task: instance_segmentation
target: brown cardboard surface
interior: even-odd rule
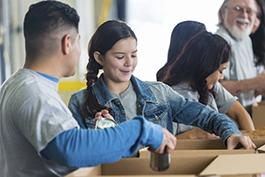
[[[187,150],[188,149],[227,149],[222,141],[223,140],[217,139],[212,140],[210,139],[178,139],[177,142],[176,149],[179,150],[183,149]]]
[[[177,142],[176,150],[225,150],[226,148],[222,140],[218,139],[213,140],[209,139],[178,139]],[[250,136],[253,141],[257,147],[258,148],[264,145],[265,145],[265,129],[263,129],[261,130],[263,131],[259,130],[249,133],[243,133],[246,135]]]
[[[238,149],[234,150],[227,150],[223,143],[220,139],[211,140],[191,139],[179,139],[181,140],[177,140],[177,145],[175,150],[170,152],[170,153],[172,157],[177,156],[195,156],[199,154],[201,155],[206,154],[216,155],[225,154],[240,154],[251,153],[255,153],[255,150]],[[140,153],[140,158],[148,158],[150,157],[150,153],[151,152],[146,149],[141,149],[139,155]],[[265,144],[265,138],[258,142],[259,146],[261,143],[261,145]]]
[[[265,173],[265,154],[238,154],[236,155],[222,155],[218,156],[215,160],[200,173],[200,175],[226,175],[255,174],[260,174]]]
[[[262,146],[257,149],[259,153],[265,153],[265,145]]]
[[[171,157],[184,156],[195,156],[199,154],[202,155],[215,155],[230,154],[248,154],[255,153],[255,150],[239,149],[235,150],[217,149],[212,149],[204,150],[198,149],[200,150],[193,149],[191,150],[179,150],[171,151],[170,153]],[[146,150],[142,150],[141,152],[140,150],[140,158],[149,158],[150,156],[150,151]],[[264,145],[264,149],[259,152],[265,152],[265,147]]]
[[[256,148],[259,148],[265,144],[265,137],[263,138],[261,138],[253,139],[254,144],[258,147]]]
[[[98,167],[82,168],[81,168],[77,170],[66,176],[64,177],[93,177],[102,176],[101,171],[101,166],[96,166]],[[160,175],[162,176],[158,175],[158,176],[163,177],[197,177],[194,175]],[[138,175],[136,173],[132,173],[134,174],[122,175],[122,177],[132,177],[132,175],[136,175],[139,177],[150,177],[150,175]],[[116,176],[110,175],[104,175],[104,177],[114,177]],[[130,167],[125,167],[128,168]]]
[[[217,138],[213,139],[208,137],[204,135],[208,132],[206,132],[203,130],[199,128],[193,128],[192,130],[185,132],[176,136],[177,139],[180,140],[213,140],[213,143],[216,139],[216,141],[220,141]],[[261,128],[256,128],[256,130],[255,131],[251,131],[241,130],[242,134],[250,136],[252,139],[256,139],[265,138],[265,127]]]
[[[218,155],[227,154],[248,154],[255,155],[253,150],[245,150],[241,149],[237,150],[226,150],[225,147],[220,139],[212,140],[192,139],[194,140],[178,140],[177,150],[173,152],[172,157],[172,162],[169,169],[163,173],[157,172],[152,171],[149,167],[149,156],[146,151],[144,156],[140,156],[143,158],[137,158],[125,159],[113,164],[102,165],[97,167],[91,168],[82,168],[65,177],[79,177],[102,176],[108,176],[112,175],[119,176],[128,176],[132,175],[143,176],[157,175],[161,177],[169,177],[167,176],[176,177],[194,177],[206,168]],[[265,129],[259,130],[249,134],[252,139],[253,139],[255,144],[259,147],[259,152],[265,152],[265,146],[261,146],[265,144]],[[229,161],[225,163],[229,166],[235,164],[239,166],[244,159],[240,159],[240,161]],[[245,172],[243,170],[238,176],[243,177],[247,176],[248,177],[253,175],[241,175]],[[254,160],[253,165],[259,162]],[[247,174],[251,173],[254,169],[250,170]],[[265,170],[265,163],[263,163],[264,168]],[[246,169],[250,169],[247,166]],[[263,158],[265,157],[259,156]]]
[[[253,139],[260,139],[265,138],[265,127],[263,128],[257,128],[256,130],[252,131],[241,131],[244,135],[248,135],[249,136]]]
[[[95,166],[97,167],[92,167],[80,168],[77,170],[73,172],[68,175],[64,176],[67,177],[84,177],[97,176],[101,175],[101,166]]]
[[[155,175],[158,177],[197,177],[194,175]],[[134,176],[141,177],[150,177],[150,175],[122,175],[122,177],[130,177]],[[114,177],[116,176],[108,175],[104,175],[104,177]],[[78,177],[84,177],[82,176],[75,176]],[[91,177],[96,177],[94,176],[88,176]]]
[[[192,175],[155,175],[158,177],[196,177],[198,176]],[[122,175],[122,177],[130,177],[134,176],[141,177],[150,177],[150,175],[138,175],[134,174],[136,175]],[[64,176],[67,177],[99,177],[97,176],[86,175],[84,176],[85,175],[79,176],[75,176],[69,175],[71,176]],[[104,177],[115,177],[117,176],[109,175],[104,175]]]
[[[253,106],[252,109],[252,117],[254,125],[257,128],[264,128],[265,126],[265,102],[260,102],[262,103],[258,103],[258,105]]]
[[[148,158],[134,158],[124,159],[118,162],[111,164],[105,164],[98,167],[94,167],[95,169],[88,168],[80,169],[66,176],[67,177],[79,177],[102,176],[120,176],[137,175],[147,176],[154,175],[164,177],[168,176],[177,177],[195,176],[198,174],[209,164],[216,158],[216,156],[210,155],[205,155],[201,156],[199,155],[195,157],[188,156],[190,157],[177,157],[171,159],[171,163],[169,169],[163,172],[157,172],[150,169],[149,164],[150,162]]]
[[[218,137],[217,136],[213,137],[213,135],[211,135],[207,132],[197,127],[194,127],[194,128],[186,132],[179,134],[175,137],[177,137],[177,139],[218,139]]]
[[[97,174],[93,173],[93,170],[80,169],[84,171],[77,171],[71,174],[66,177],[80,177],[103,176],[110,176],[114,177],[123,176],[128,176],[135,175],[144,177],[151,176],[155,175],[161,177],[194,177],[198,175],[206,175],[229,176],[252,177],[252,173],[253,174],[265,173],[264,163],[265,165],[265,154],[239,154],[235,155],[219,155],[216,159],[216,156],[210,155],[199,155],[192,157],[173,157],[169,169],[163,172],[156,172],[151,170],[149,166],[149,159],[145,158],[138,158],[124,159],[118,162],[113,164],[109,164],[101,165],[101,167],[95,167],[96,171],[100,173]]]
[[[193,175],[198,174],[208,165],[216,158],[216,156],[210,155],[202,155],[204,156],[197,155],[199,156],[191,157],[192,156],[186,157],[175,157],[171,158],[171,163],[169,168],[165,171],[161,172],[157,172],[150,169],[149,164],[150,162],[148,158],[139,158],[125,159],[113,164],[107,164],[102,166],[102,174],[105,175],[138,175],[169,175],[167,174],[176,175]]]

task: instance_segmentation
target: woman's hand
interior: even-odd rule
[[[249,136],[239,135],[231,135],[227,140],[227,148],[228,150],[235,149],[239,143],[240,144],[245,148],[248,149],[255,149],[256,147],[256,146],[252,141]]]
[[[102,117],[108,119],[114,120],[114,119],[111,114],[110,114],[108,110],[105,109],[101,110],[102,111],[96,113],[95,115],[95,119],[98,120],[102,118]]]
[[[111,115],[108,110],[103,110],[101,111],[96,113],[95,116],[95,128],[103,129],[106,128],[115,127],[117,124],[113,117]]]

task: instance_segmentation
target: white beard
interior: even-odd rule
[[[247,37],[251,34],[251,28],[249,27],[246,29],[242,31],[243,30],[238,29],[238,27],[234,25],[235,26],[233,26],[229,28],[228,27],[228,31],[232,34],[231,35],[238,40],[241,40]]]
[[[247,37],[251,34],[252,28],[250,24],[249,23],[248,25],[246,29],[244,30],[239,29],[236,24],[232,26],[230,25],[226,25],[227,29],[234,38],[238,40],[241,40]],[[237,21],[246,22],[250,23],[249,22],[243,19],[237,19]]]

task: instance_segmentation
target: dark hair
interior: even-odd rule
[[[164,77],[160,78],[159,80],[171,86],[175,85],[181,82],[188,82],[194,90],[198,91],[199,95],[200,95],[199,102],[206,104],[208,103],[208,99],[209,91],[207,87],[206,78],[220,67],[221,64],[227,62],[230,54],[230,47],[228,43],[221,37],[217,35],[205,31],[200,33],[189,41],[184,44],[181,40],[182,46],[182,50],[178,54],[173,63],[167,67],[167,70]],[[178,43],[178,39],[173,42]]]
[[[34,58],[40,56],[47,55],[53,52],[58,48],[57,44],[55,40],[56,35],[62,31],[69,28],[75,28],[78,32],[79,17],[75,9],[74,9],[68,5],[61,2],[55,1],[42,1],[37,3],[30,6],[28,11],[25,16],[24,21],[24,35],[25,39],[26,53],[30,58]]]
[[[107,51],[111,49],[115,44],[117,42],[122,39],[132,37],[137,40],[135,33],[132,30],[125,22],[113,20],[109,20],[100,25],[92,37],[89,43],[88,49],[89,59],[87,66],[87,72],[86,76],[87,84],[87,88],[88,92],[84,110],[85,116],[87,113],[87,108],[89,108],[93,113],[93,114],[104,109],[108,109],[107,107],[103,106],[98,103],[92,90],[90,87],[97,81],[98,77],[99,69],[102,69],[102,66],[98,63],[97,62],[94,57],[94,52],[98,51],[101,55],[105,55]]]
[[[253,50],[257,60],[256,61],[256,65],[265,65],[265,1],[263,0],[256,0],[257,3],[260,8],[261,12],[262,13],[258,14],[258,17],[260,21],[260,25],[255,33],[254,33],[250,35],[253,45]]]
[[[157,72],[156,77],[157,75],[157,80],[161,80],[167,70],[168,66],[172,64],[175,60],[179,54],[183,47],[186,42],[190,40],[199,33],[203,32],[201,31],[206,31],[206,28],[204,24],[199,22],[193,21],[184,21],[179,23],[174,27],[174,28],[171,34],[171,37],[168,51],[167,60],[166,64]]]

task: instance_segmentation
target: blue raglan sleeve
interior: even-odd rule
[[[47,159],[56,161],[64,165],[77,168],[82,167],[93,166],[98,165],[104,163],[111,163],[119,160],[124,157],[132,156],[135,151],[140,146],[149,146],[154,149],[158,148],[162,142],[163,138],[163,134],[162,129],[160,126],[147,121],[142,117],[137,117],[129,121],[124,122],[117,126],[112,128],[100,129],[77,129],[77,128],[69,130],[60,134],[51,141],[40,153]]]
[[[240,132],[236,124],[224,114],[219,113],[198,102],[192,101],[187,100],[172,89],[169,87],[165,89],[167,93],[167,99],[170,104],[172,112],[173,120],[176,122],[183,123],[187,125],[191,125],[196,126],[205,130],[211,133],[214,133],[222,138],[223,142],[224,141],[230,136],[233,134],[240,134]]]

